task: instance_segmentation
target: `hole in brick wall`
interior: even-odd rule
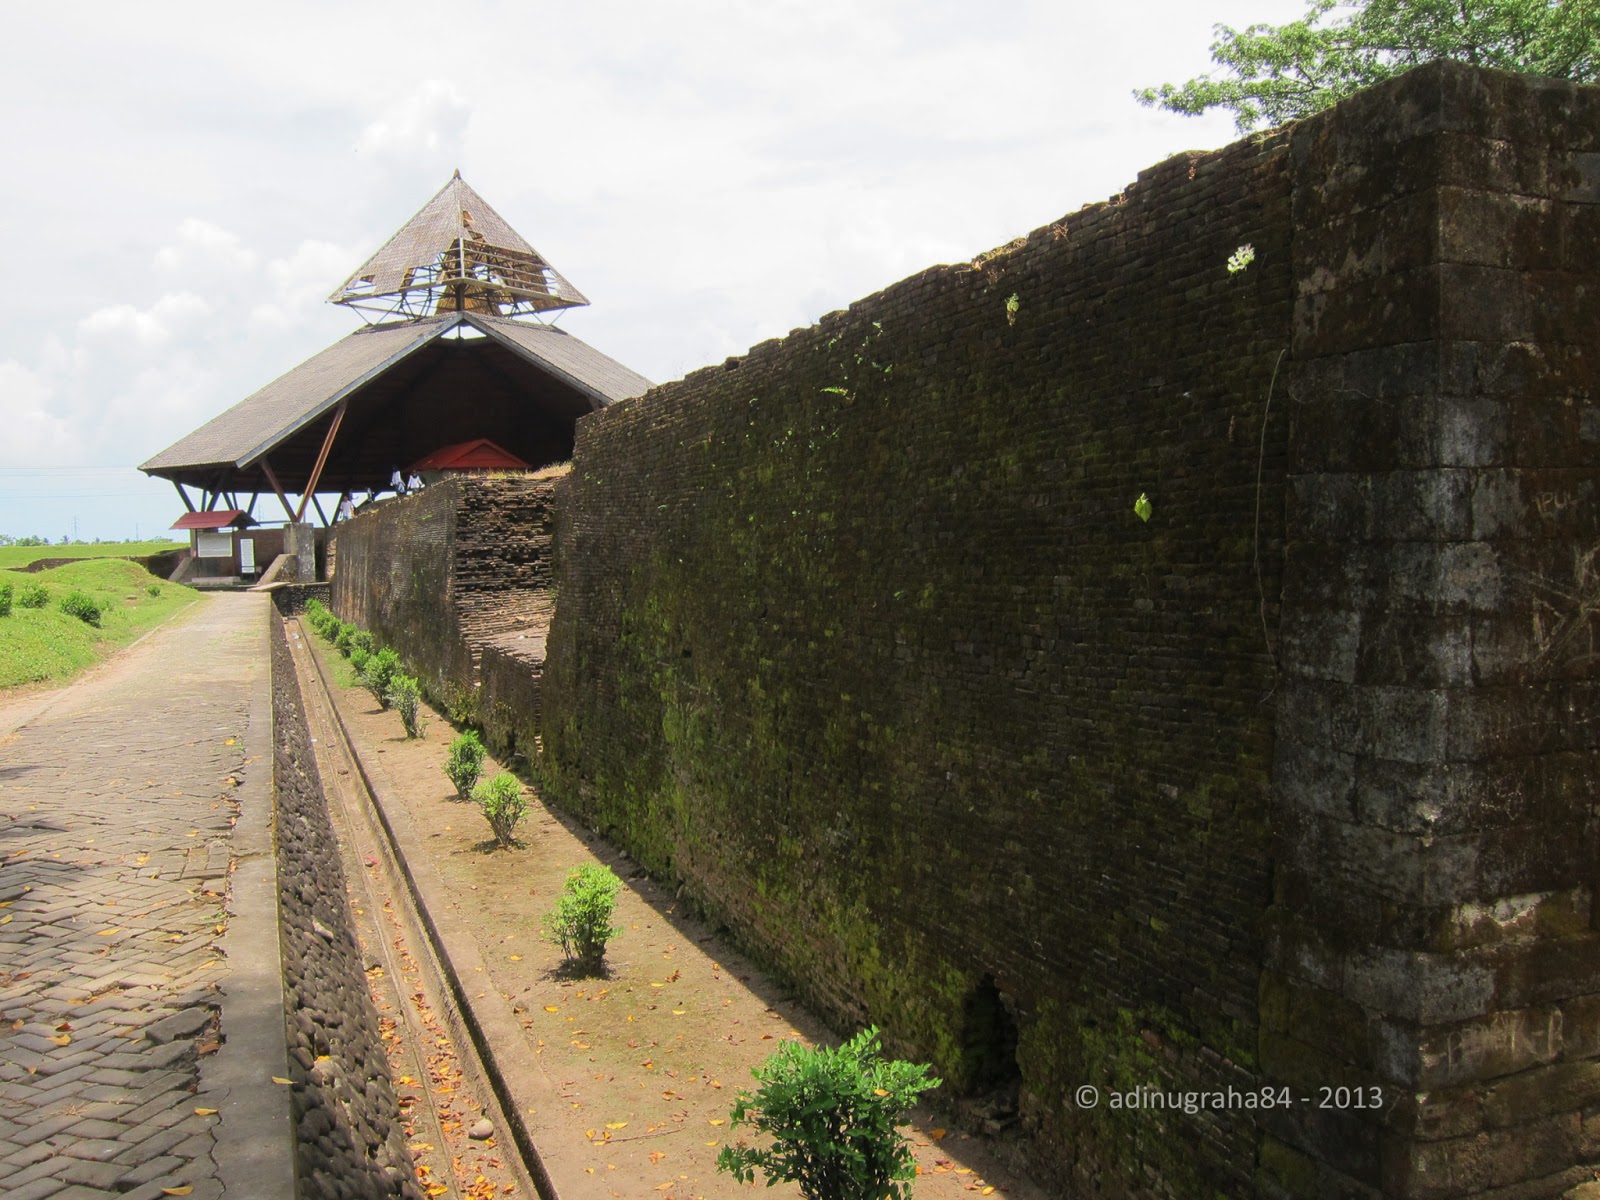
[[[963,1052],[968,1100],[964,1105],[969,1115],[985,1133],[999,1134],[1016,1119],[1022,1074],[1017,1061],[1018,1027],[1011,1005],[999,990],[993,975],[986,975],[965,1001],[963,1017]]]

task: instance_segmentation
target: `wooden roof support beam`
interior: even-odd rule
[[[287,516],[292,523],[296,520],[295,513],[288,500],[281,484],[267,459],[263,457],[260,461],[261,468],[272,486]]]
[[[308,493],[315,511],[321,520],[324,529],[329,528],[329,521],[314,493]]]
[[[348,394],[338,405],[305,489],[302,495],[299,507],[294,519],[299,524],[303,519],[308,500],[313,497],[327,461],[334,441],[348,408],[349,400]]]
[[[196,511],[195,505],[180,482],[173,480],[173,485],[177,491],[185,505],[188,512],[192,513]]]

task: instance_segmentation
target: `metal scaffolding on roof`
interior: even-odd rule
[[[383,246],[330,295],[329,301],[386,318],[413,319],[438,313],[470,311],[511,318],[589,304],[588,300],[461,179],[458,170],[449,182]]]

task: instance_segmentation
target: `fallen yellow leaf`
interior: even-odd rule
[[[164,1195],[175,1196],[185,1196],[191,1194],[194,1190],[192,1186],[186,1185],[185,1186],[165,1188],[161,1189]]]
[[[215,1108],[203,1107],[195,1107],[194,1114],[203,1116],[216,1115],[219,1110]]]
[[[936,1128],[930,1131],[930,1136],[936,1141],[944,1138],[947,1134],[947,1130],[943,1128]]]
[[[628,1122],[621,1122],[607,1123],[606,1128],[615,1130],[625,1128],[628,1124]]]
[[[276,1084],[283,1085],[290,1085],[292,1080],[277,1076],[272,1076],[271,1081]]]
[[[62,1034],[49,1037],[49,1040],[56,1045],[64,1047],[70,1044],[72,1039],[70,1034]]]
[[[547,1005],[544,1010],[551,1013],[559,1012],[559,1006]]]
[[[996,1190],[994,1186],[990,1185],[983,1188],[980,1194],[983,1195],[990,1195]]]

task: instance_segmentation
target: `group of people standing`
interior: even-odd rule
[[[423,480],[415,470],[411,470],[408,477],[403,475],[400,469],[397,465],[392,473],[388,488],[398,496],[403,496],[421,490],[424,486]],[[336,520],[347,520],[354,516],[356,508],[352,497],[347,495],[340,501]],[[371,487],[360,507],[364,508],[375,501],[380,489]]]

